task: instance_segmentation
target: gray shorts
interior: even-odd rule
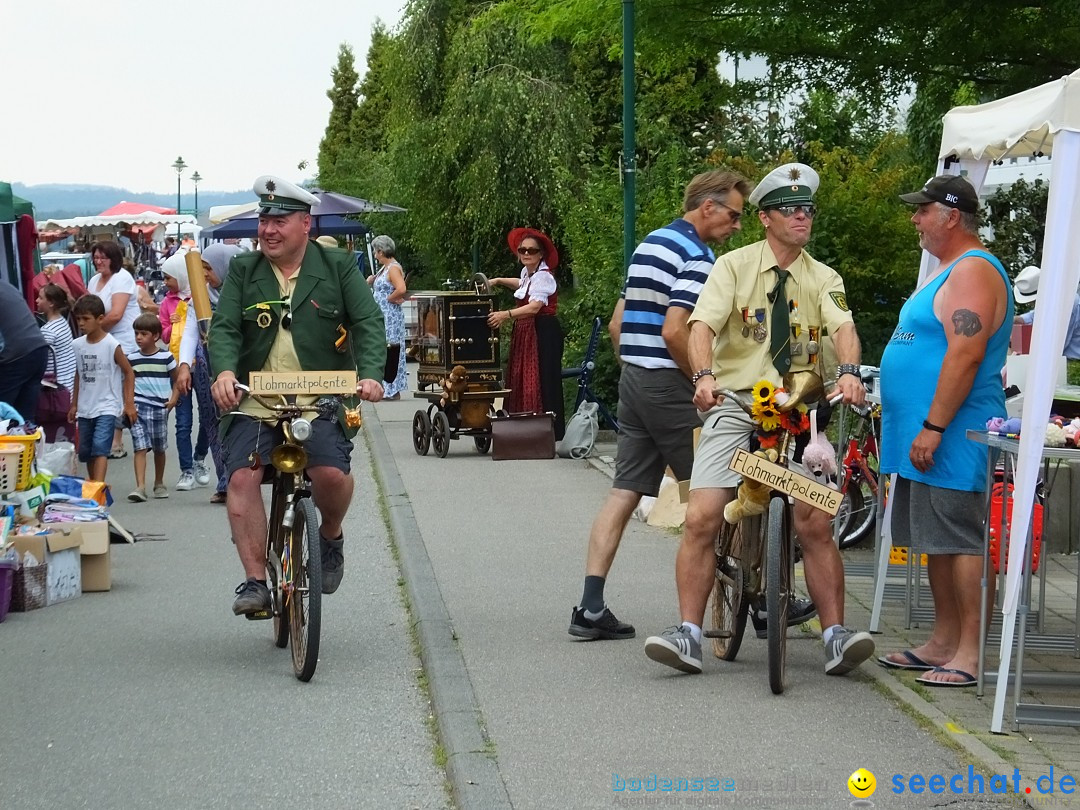
[[[221,440],[223,461],[228,479],[238,469],[254,469],[256,462],[263,467],[269,467],[270,454],[273,448],[283,440],[281,429],[250,417],[237,415]],[[345,435],[340,425],[323,418],[317,418],[312,421],[312,435],[303,445],[307,453],[309,467],[329,466],[349,474],[353,444]]]
[[[700,422],[693,402],[694,388],[680,369],[647,369],[627,363],[623,365],[619,385],[617,457],[613,487],[651,496],[657,495],[666,467],[670,467],[679,481],[688,480],[693,466],[693,435]]]
[[[740,480],[740,474],[728,468],[736,449],[749,449],[750,438],[756,428],[754,421],[738,406],[725,399],[722,403],[705,414],[693,467],[690,489],[719,488],[736,487]]]
[[[893,499],[892,540],[894,546],[905,546],[929,555],[944,554],[982,555],[984,543],[984,522],[986,511],[985,493],[947,489],[933,486],[898,476],[896,484],[888,496]]]

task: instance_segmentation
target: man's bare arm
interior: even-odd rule
[[[662,327],[662,335],[669,353],[680,369],[689,377],[702,365],[691,369],[688,353],[689,330],[688,325],[690,310],[680,306],[669,306]]]
[[[620,358],[619,347],[619,342],[621,331],[621,327],[625,306],[625,299],[620,297],[616,305],[608,324],[608,330],[616,358]]]

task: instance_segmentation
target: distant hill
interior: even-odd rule
[[[30,201],[34,205],[36,218],[40,221],[44,220],[96,215],[122,201],[136,201],[169,208],[176,207],[176,195],[148,192],[135,192],[121,188],[95,185],[59,184],[25,185],[17,182],[11,185],[15,194]],[[254,200],[251,190],[227,192],[200,189],[198,199],[200,211],[204,216],[211,206],[241,204]],[[194,194],[181,194],[181,207],[184,212],[190,212],[194,206]]]

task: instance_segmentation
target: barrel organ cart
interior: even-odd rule
[[[496,307],[495,296],[489,293],[486,280],[478,275],[474,291],[415,292],[411,299],[416,302],[419,328],[416,342],[419,365],[417,377],[419,384],[414,396],[429,403],[426,410],[417,410],[413,418],[412,433],[414,448],[419,455],[427,455],[430,446],[441,459],[447,456],[450,441],[463,436],[471,436],[479,453],[487,453],[491,445],[491,419],[496,399],[511,393],[502,387],[499,330],[488,327],[487,318]]]

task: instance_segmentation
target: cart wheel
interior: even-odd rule
[[[450,429],[447,417],[444,412],[440,411],[434,415],[432,422],[432,443],[435,453],[441,458],[445,458],[448,453],[450,437]]]
[[[488,435],[480,435],[474,436],[474,441],[477,451],[481,454],[487,454],[490,449],[492,441],[490,434]]]
[[[487,276],[483,273],[478,272],[473,275],[472,280],[475,290],[477,294],[488,294],[492,292],[492,290]]]
[[[429,449],[432,432],[432,424],[426,412],[422,410],[416,410],[412,424],[412,435],[414,448],[417,454],[423,456],[427,454]]]

